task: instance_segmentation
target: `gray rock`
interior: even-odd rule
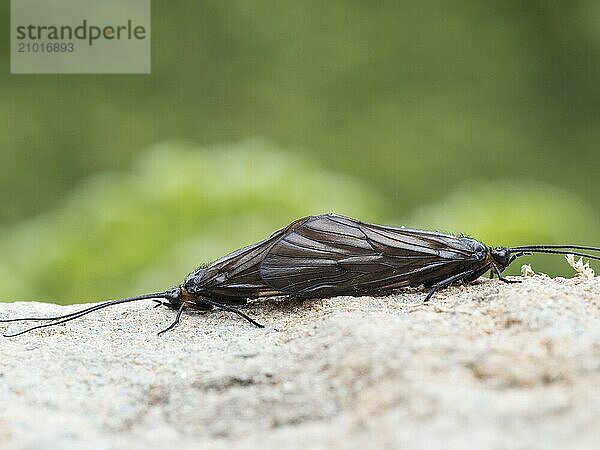
[[[413,290],[386,297],[342,297],[320,300],[266,300],[252,303],[246,311],[268,327],[260,330],[227,312],[187,313],[177,329],[159,338],[155,333],[170,323],[175,313],[145,301],[105,309],[72,322],[0,341],[0,448],[13,449],[283,448],[557,448],[600,448],[600,279],[551,279],[537,275],[512,286],[491,280],[441,291],[430,305],[422,305],[423,291]],[[39,303],[0,304],[0,317],[59,314],[75,311],[82,306],[65,307]],[[27,324],[2,324],[0,330],[15,331]]]

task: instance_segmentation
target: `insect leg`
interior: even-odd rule
[[[428,302],[435,293],[435,292],[448,286],[455,282],[466,278],[475,272],[471,269],[464,271],[459,273],[439,282],[432,286],[431,289],[425,298],[424,303]]]
[[[206,298],[202,298],[202,301],[207,303],[215,307],[231,312],[235,313],[254,325],[260,328],[264,328],[264,325],[260,324],[237,308],[232,307],[228,305],[220,303],[210,299]]]
[[[519,283],[522,281],[518,280],[510,280],[505,278],[502,274],[498,267],[494,264],[492,264],[492,267],[495,272],[500,280],[506,283]]]
[[[158,333],[159,336],[171,330],[176,326],[179,324],[182,313],[185,308],[185,304],[186,303],[182,302],[177,312],[177,314],[175,320],[166,328]]]

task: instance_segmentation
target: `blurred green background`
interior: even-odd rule
[[[469,234],[489,244],[576,243],[600,246],[600,204],[595,185],[600,167],[600,2],[591,0],[482,2],[474,0],[442,1],[332,1],[276,2],[256,0],[152,2],[152,75],[9,75],[9,2],[3,2],[0,11],[0,100],[0,299],[35,299],[67,303],[154,291],[178,283],[193,267],[263,238],[299,216],[331,211],[375,222]],[[574,273],[561,256],[525,260],[537,271],[570,276]],[[519,262],[510,273],[519,273]]]

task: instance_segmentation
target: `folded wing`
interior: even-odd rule
[[[434,283],[476,265],[477,261],[468,245],[456,236],[440,233],[367,224],[338,215],[321,215],[302,219],[289,226],[276,242],[270,245],[260,264],[260,278],[275,290],[291,295],[302,297],[345,295],[358,295],[388,292],[400,287]]]

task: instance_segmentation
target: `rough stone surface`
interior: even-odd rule
[[[428,305],[422,305],[423,291],[414,290],[383,298],[349,297],[303,301],[274,299],[252,303],[246,311],[268,327],[260,330],[227,312],[194,313],[184,316],[180,327],[160,338],[155,333],[170,323],[175,313],[164,308],[154,309],[145,301],[106,309],[72,322],[0,341],[0,448],[13,449],[283,448],[399,448],[600,449],[600,279],[553,279],[537,276],[509,286],[492,279],[444,290]],[[28,315],[64,314],[81,308],[38,303],[0,304],[0,318]],[[0,324],[0,330],[13,332],[25,324]]]

